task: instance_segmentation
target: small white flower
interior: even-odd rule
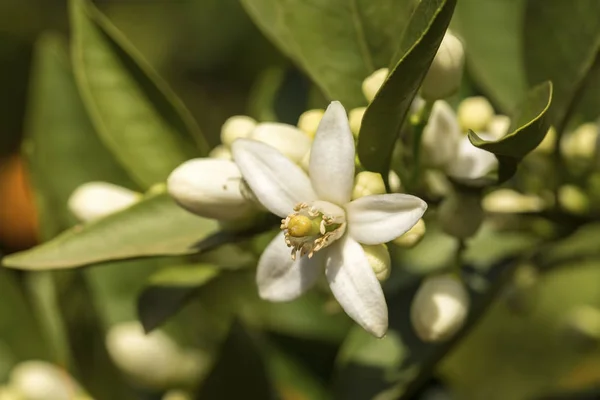
[[[259,123],[249,136],[250,139],[265,143],[275,148],[294,162],[294,163],[299,164],[304,156],[310,148],[311,144],[311,138],[297,127],[288,124],[272,122]]]
[[[12,370],[9,379],[10,383],[10,387],[15,393],[19,395],[18,399],[33,400],[68,400],[73,399],[80,390],[79,386],[71,377],[68,373],[49,363],[44,361],[27,361],[19,364]]]
[[[411,320],[415,331],[421,340],[428,342],[444,341],[450,338],[463,326],[468,313],[470,301],[469,296],[462,282],[456,277],[449,275],[441,275],[426,278],[417,291],[411,305]]]
[[[207,158],[200,158],[187,161],[175,169],[167,179],[167,189],[172,198],[181,206],[189,211],[201,216],[221,220],[233,220],[242,218],[249,215],[255,208],[251,200],[243,194],[241,182],[242,177],[238,167],[233,161]]]
[[[458,38],[448,31],[444,37],[421,86],[421,94],[424,99],[431,101],[448,97],[454,93],[459,89],[462,78],[464,66],[464,49],[462,43]]]
[[[248,116],[239,115],[237,116],[232,116],[226,120],[221,129],[221,143],[226,146],[231,146],[234,140],[241,138],[247,138],[255,127],[256,127],[257,123],[254,119]]]
[[[427,207],[425,202],[414,196],[403,194],[388,194],[368,196],[352,201],[351,196],[354,180],[355,147],[345,110],[339,102],[333,102],[327,109],[316,134],[311,151],[308,177],[305,172],[273,147],[251,140],[237,140],[232,147],[233,156],[245,180],[265,208],[282,218],[282,231],[267,247],[259,260],[257,279],[260,296],[271,301],[287,301],[297,298],[315,283],[323,268],[333,294],[349,316],[375,336],[381,337],[386,333],[388,322],[387,307],[381,287],[360,244],[374,245],[390,241],[409,230],[423,214]]]
[[[386,68],[382,68],[374,72],[363,81],[362,86],[362,90],[365,97],[370,103],[374,98],[386,79],[390,71]]]
[[[78,187],[71,195],[68,201],[69,210],[82,222],[87,222],[92,221],[122,210],[136,203],[142,198],[141,194],[126,188],[106,182],[88,182]]]

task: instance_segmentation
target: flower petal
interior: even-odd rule
[[[312,185],[320,199],[341,205],[347,203],[350,199],[354,180],[355,146],[346,113],[341,103],[334,101],[328,107],[320,123],[312,145],[309,166],[309,173]]]
[[[351,238],[346,236],[331,247],[328,254],[326,266],[326,275],[332,292],[346,313],[366,330],[377,337],[383,337],[388,327],[388,313],[387,306],[381,286],[374,273],[361,246]]]
[[[272,301],[288,301],[297,298],[307,290],[314,285],[321,272],[324,261],[323,253],[315,253],[312,258],[304,257],[299,257],[294,262],[291,258],[291,249],[286,246],[283,231],[270,242],[264,251],[259,261],[256,279],[261,298]]]
[[[296,204],[316,200],[316,196],[312,188],[309,178],[299,166],[295,164],[273,147],[257,141],[245,139],[237,139],[232,146],[233,157],[239,168],[244,179],[262,205],[275,214],[284,218],[291,212]]]
[[[422,216],[427,208],[427,204],[418,197],[405,194],[385,194],[368,196],[357,199],[346,205],[348,228],[348,234],[355,240],[363,244],[381,244],[392,240],[403,234],[413,227]]]
[[[434,103],[429,120],[423,131],[422,142],[422,148],[424,155],[423,160],[427,165],[435,167],[440,167],[455,158],[460,140],[461,136],[460,127],[456,115],[448,103],[442,100],[439,100]]]
[[[469,140],[466,135],[460,142],[456,158],[447,165],[446,172],[452,177],[460,179],[475,179],[482,178],[498,166],[498,162],[495,156],[490,152],[475,147]],[[486,138],[490,136],[484,135],[479,135]]]

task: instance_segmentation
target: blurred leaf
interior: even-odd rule
[[[555,266],[559,264],[576,260],[582,260],[594,258],[600,256],[600,247],[598,244],[598,238],[600,235],[600,223],[592,223],[583,226],[566,238],[554,243],[539,255],[539,261],[542,266]]]
[[[265,70],[257,79],[253,86],[249,96],[248,105],[248,115],[262,122],[278,120],[275,110],[275,102],[278,93],[285,79],[285,69],[281,67],[272,67]]]
[[[526,72],[530,84],[536,84],[549,79],[554,83],[554,100],[550,111],[551,123],[557,127],[558,132],[562,131],[575,104],[579,101],[580,91],[584,88],[587,76],[600,50],[600,2],[593,0],[582,0],[575,2],[567,2],[560,0],[527,0],[524,27]]]
[[[164,81],[157,76],[114,26],[87,0],[71,0],[71,21],[73,32],[73,58],[75,75],[83,98],[92,119],[102,139],[133,178],[146,188],[155,183],[164,181],[173,169],[186,160],[195,156],[206,154],[208,149],[195,123],[183,105],[170,90]],[[199,150],[195,149],[191,138],[196,140]]]
[[[520,99],[526,95],[527,87],[523,57],[523,38],[522,29],[525,10],[525,0],[462,0],[457,3],[456,10],[451,27],[457,31],[465,44],[467,65],[471,76],[477,83],[502,110],[506,113],[512,112]]]
[[[244,399],[276,399],[275,392],[270,381],[264,359],[261,353],[261,349],[257,343],[256,338],[238,322],[231,327],[229,334],[222,346],[220,355],[213,369],[203,383],[195,398],[199,400]]]
[[[412,17],[403,38],[402,56],[367,109],[362,121],[357,150],[361,163],[369,170],[381,173],[386,182],[393,149],[406,115],[435,55],[451,19],[456,0],[423,0],[419,4]]]
[[[201,241],[217,231],[218,225],[216,221],[195,216],[182,209],[165,192],[148,196],[127,209],[88,224],[76,226],[52,240],[30,250],[11,255],[2,259],[4,266],[30,270],[59,269],[70,268],[107,261],[147,256],[187,254],[197,252]]]
[[[38,41],[32,69],[31,86],[29,101],[27,134],[24,148],[28,161],[30,174],[32,178],[40,222],[41,234],[44,239],[50,239],[62,231],[76,224],[77,221],[67,208],[68,198],[78,186],[89,181],[102,180],[136,189],[132,183],[97,137],[79,97],[71,71],[65,40],[56,34],[46,34]]]
[[[326,0],[318,2],[294,1],[283,2],[275,0],[242,0],[242,4],[256,23],[275,44],[309,74],[331,100],[339,100],[347,108],[358,107],[366,102],[361,91],[362,81],[376,69],[388,66],[397,48],[397,43],[401,37],[407,21],[416,3],[416,0],[384,0],[376,2],[368,0],[360,0],[349,2],[342,0]]]
[[[532,88],[518,109],[517,115],[511,119],[511,125],[506,135],[497,141],[487,141],[482,139],[474,132],[469,130],[468,136],[471,143],[475,146],[488,151],[496,155],[499,161],[499,181],[503,182],[513,176],[519,161],[539,145],[545,136],[550,126],[550,122],[546,115],[553,100],[553,86],[549,81]]]

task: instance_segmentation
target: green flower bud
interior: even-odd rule
[[[368,261],[376,276],[379,281],[383,281],[387,280],[391,272],[391,258],[387,246],[384,244],[377,245],[361,245],[367,257]]]
[[[470,129],[476,132],[482,132],[486,131],[489,124],[491,123],[494,116],[494,110],[491,104],[485,97],[479,96],[465,98],[459,105],[457,111],[459,123],[463,131]]]
[[[565,135],[561,142],[561,151],[567,159],[578,159],[589,160],[595,156],[598,137],[598,125],[594,123],[587,123],[578,127],[576,130]]]
[[[486,212],[499,213],[511,213],[534,212],[541,211],[544,207],[544,202],[542,198],[534,195],[525,195],[510,189],[499,189],[490,193],[484,197],[482,202],[483,208]]]
[[[424,236],[426,232],[426,228],[424,220],[421,218],[411,229],[391,242],[400,247],[407,248],[411,248],[417,245],[421,241]]]
[[[460,40],[448,31],[445,35],[442,41],[434,59],[425,77],[421,87],[421,95],[425,100],[432,101],[449,97],[459,89],[462,78],[464,66],[464,49]]]
[[[254,119],[248,116],[239,115],[241,116],[233,116],[226,120],[221,129],[221,143],[226,146],[230,147],[234,140],[241,138],[247,138],[255,127],[256,127],[257,123]]]
[[[161,400],[192,400],[192,396],[188,393],[182,390],[174,389],[173,389],[164,394],[164,395]]]
[[[382,194],[386,193],[385,185],[383,179],[379,173],[377,173],[366,171],[364,171],[357,174],[355,178],[355,182],[354,187],[352,193],[352,199],[355,199],[369,195]]]
[[[363,81],[362,86],[362,90],[365,97],[367,101],[371,102],[383,84],[387,77],[389,72],[388,68],[383,68],[376,71],[369,76]]]
[[[549,154],[553,153],[555,148],[556,142],[556,130],[552,125],[547,132],[543,140],[533,151],[542,154]]]
[[[586,193],[584,192],[578,187],[574,185],[564,185],[559,188],[558,195],[558,200],[561,207],[567,211],[576,214],[584,214],[589,211],[590,203],[589,199]]]
[[[566,317],[564,323],[565,333],[567,336],[575,345],[583,350],[589,350],[600,343],[600,311],[598,308],[587,305],[580,305],[571,310]]]
[[[438,219],[443,230],[447,233],[460,239],[465,239],[475,235],[482,223],[484,218],[484,214],[479,195],[472,193],[461,193],[455,192],[443,200],[438,210]]]
[[[304,132],[313,140],[320,122],[324,114],[324,109],[313,109],[305,112],[300,116],[298,121],[297,126],[300,130]]]

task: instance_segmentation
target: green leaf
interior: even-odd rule
[[[70,268],[107,261],[147,256],[191,254],[199,251],[200,241],[218,230],[218,225],[216,221],[195,216],[182,209],[165,192],[149,196],[127,209],[85,225],[79,225],[65,232],[54,239],[30,250],[10,255],[2,260],[4,265],[8,267],[30,270],[61,269]]]
[[[560,0],[527,0],[524,27],[526,72],[530,84],[537,84],[545,80],[551,80],[554,85],[555,94],[550,114],[552,123],[560,134],[566,125],[568,117],[580,96],[580,91],[585,87],[587,75],[592,67],[600,49],[600,2],[593,0],[582,0],[575,2],[567,2]]]
[[[87,0],[71,0],[70,14],[73,33],[72,55],[75,74],[79,88],[93,122],[100,136],[130,175],[146,189],[155,183],[164,181],[173,169],[189,158],[207,153],[208,148],[192,118],[183,105],[165,84],[141,58],[137,52],[113,25]],[[194,148],[193,139],[199,149]]]
[[[549,129],[550,123],[546,115],[553,100],[553,85],[548,81],[531,90],[519,108],[516,116],[512,119],[508,134],[496,141],[488,141],[481,139],[473,130],[468,132],[469,139],[474,146],[488,151],[496,155],[499,161],[499,181],[504,181],[510,178],[516,171],[516,167],[522,158],[523,158],[540,144]]]
[[[592,223],[583,226],[567,237],[553,244],[545,251],[540,253],[540,264],[546,267],[558,265],[567,262],[571,262],[575,260],[581,260],[597,258],[600,254],[600,248],[598,245],[598,238],[600,234],[600,223]]]
[[[456,0],[423,0],[418,6],[411,19],[403,40],[404,47],[408,48],[391,72],[376,96],[367,109],[363,118],[360,131],[357,150],[361,163],[369,170],[380,173],[387,180],[388,172],[394,146],[405,118],[440,44],[452,16]]]
[[[388,66],[396,50],[398,41],[401,37],[407,21],[416,3],[416,0],[383,0],[375,2],[368,0],[325,0],[317,2],[300,1],[256,0],[242,0],[242,4],[255,22],[272,41],[288,56],[307,72],[331,100],[339,100],[347,108],[358,107],[366,102],[361,91],[362,81],[376,69]]]
[[[472,78],[505,113],[512,112],[520,99],[524,97],[528,87],[525,75],[522,26],[525,12],[525,0],[462,0],[457,3],[455,14],[451,26],[460,36],[465,43],[467,68]]]
[[[135,189],[135,185],[130,180],[98,138],[84,108],[77,91],[69,62],[66,41],[57,34],[44,34],[37,43],[32,70],[25,144],[24,148],[33,185],[40,224],[42,239],[49,239],[64,230],[76,224],[77,221],[68,209],[67,204],[69,197],[78,186],[89,181],[106,181]]]

